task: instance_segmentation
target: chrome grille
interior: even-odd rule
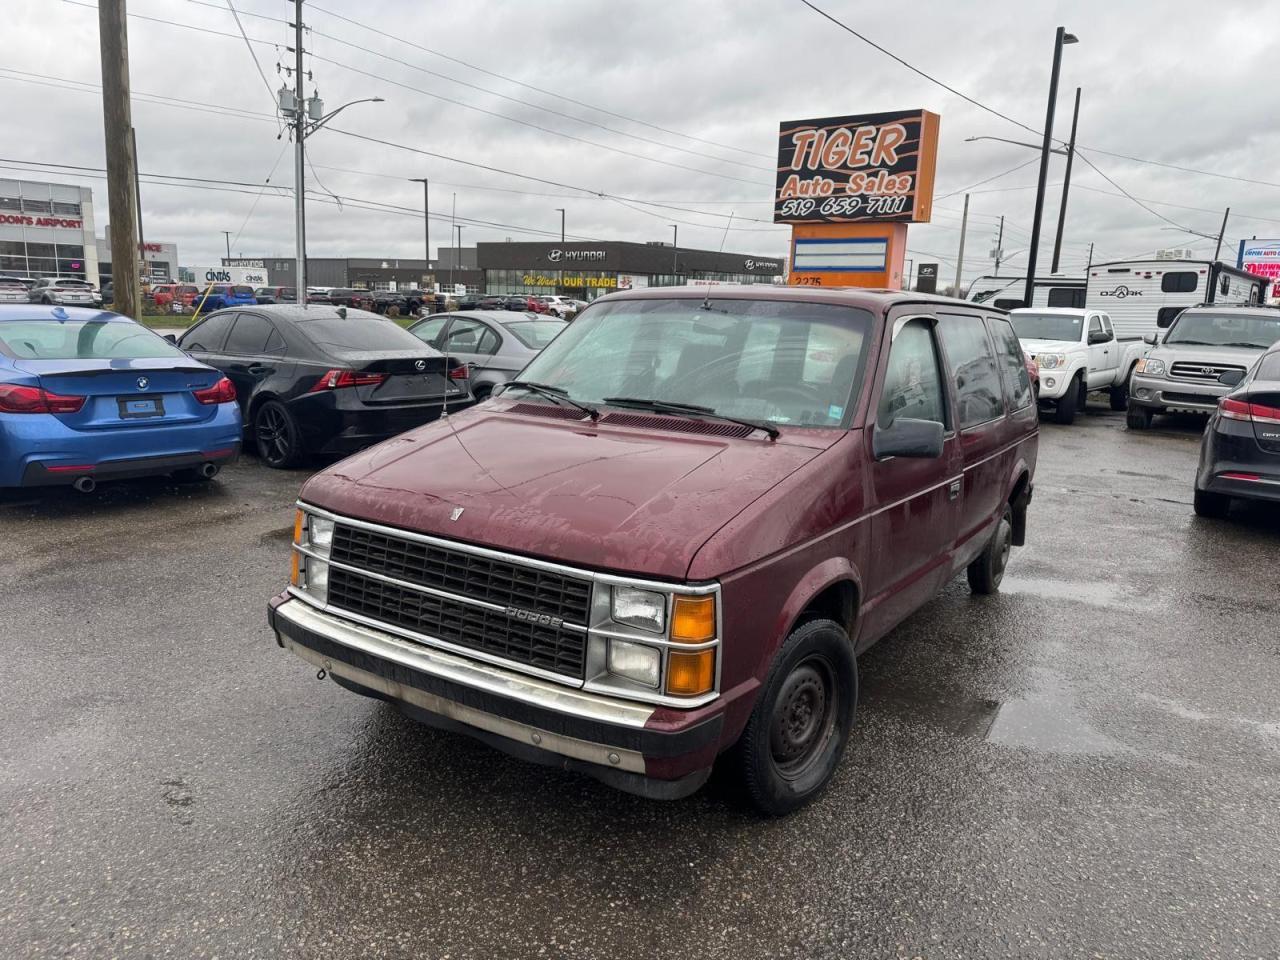
[[[1170,369],[1170,377],[1173,378],[1202,383],[1216,383],[1221,374],[1228,371],[1239,371],[1243,373],[1245,369],[1243,366],[1226,364],[1200,363],[1182,361],[1173,363]]]
[[[591,592],[591,581],[559,572],[339,523],[334,532],[330,559],[339,564],[454,595],[457,600],[393,584],[336,566],[331,569],[328,604],[454,644],[567,676],[582,679],[586,632],[563,625],[587,626]],[[550,622],[531,623],[531,612]],[[519,618],[508,612],[511,607],[521,612]]]

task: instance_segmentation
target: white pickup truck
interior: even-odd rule
[[[1110,318],[1107,313],[1095,309],[1034,308],[1012,310],[1010,319],[1025,351],[1040,367],[1040,390],[1038,398],[1042,406],[1053,406],[1055,422],[1071,424],[1078,409],[1084,408],[1089,392],[1108,391],[1111,409],[1121,411],[1127,408],[1129,382],[1138,361],[1145,356],[1148,347],[1140,340],[1117,340]]]

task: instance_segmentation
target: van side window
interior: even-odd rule
[[[999,377],[996,358],[984,323],[980,317],[969,315],[950,315],[942,317],[938,327],[957,392],[959,427],[963,429],[1000,417],[1004,410],[1001,381]]]
[[[929,318],[915,318],[906,323],[898,332],[893,341],[877,416],[879,427],[886,428],[898,417],[933,421],[948,426],[940,365]]]
[[[1167,293],[1187,293],[1194,292],[1198,287],[1198,275],[1193,271],[1172,271],[1164,274],[1161,279],[1161,291]]]
[[[988,323],[1004,373],[1005,395],[1010,409],[1021,409],[1030,405],[1034,398],[1021,344],[1010,322],[1002,318],[988,318]]]

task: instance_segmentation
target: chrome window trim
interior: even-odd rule
[[[452,643],[318,601],[298,587],[290,586],[288,592],[316,609],[432,647],[581,690],[635,702],[689,709],[703,706],[719,697],[722,671],[723,607],[719,582],[689,583],[653,580],[588,570],[396,528],[335,513],[298,499],[295,506],[304,512],[352,527],[427,545],[580,579],[591,586],[589,610],[594,608],[597,587],[625,586],[661,592],[666,596],[668,630],[675,594],[696,596],[715,595],[716,631],[714,639],[697,643],[682,643],[657,634],[639,636],[605,628],[563,622],[567,628],[584,633],[584,649],[589,652],[593,636],[607,642],[610,637],[651,645],[661,650],[660,689],[656,692],[614,686],[592,679],[585,679],[573,678]],[[693,652],[716,649],[713,687],[708,693],[687,697],[664,694],[670,650]],[[368,570],[333,561],[295,542],[290,547],[313,559],[394,585],[504,613],[505,607],[400,580]]]

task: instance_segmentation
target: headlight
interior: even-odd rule
[[[655,633],[664,632],[666,600],[665,595],[655,592],[627,587],[617,586],[612,590],[612,619],[617,622]]]
[[[312,515],[309,515],[307,521],[307,543],[315,552],[328,556],[332,542],[335,525],[333,520]]]
[[[610,639],[607,660],[607,669],[609,673],[656,689],[659,682],[661,655],[659,649],[641,644],[617,639]]]
[[[1155,377],[1162,377],[1166,375],[1166,365],[1164,361],[1156,359],[1145,358],[1138,361],[1136,368],[1137,373]]]
[[[1063,366],[1065,362],[1065,355],[1052,353],[1037,354],[1036,360],[1041,369],[1054,369]]]

